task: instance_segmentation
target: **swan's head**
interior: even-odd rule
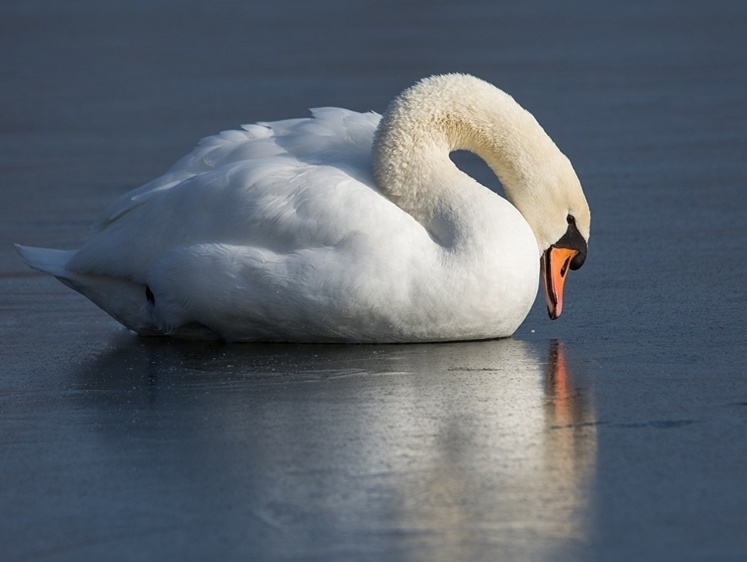
[[[517,204],[535,233],[541,255],[541,271],[546,302],[550,318],[555,319],[560,316],[563,306],[563,292],[565,281],[569,271],[579,269],[586,259],[590,227],[590,211],[578,179],[568,159],[558,152],[557,165],[545,167],[545,173],[534,179],[544,184],[533,192],[537,195],[542,195],[524,199],[519,195]]]

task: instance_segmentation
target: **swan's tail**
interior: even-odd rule
[[[62,250],[16,245],[16,249],[25,262],[31,267],[54,276],[64,284],[82,294],[121,323],[142,335],[153,335],[162,333],[153,324],[148,304],[145,286],[126,279],[101,275],[89,275],[76,273],[67,269],[66,265],[77,250]]]
[[[69,276],[70,272],[66,271],[65,266],[72,256],[75,254],[76,250],[62,250],[16,245],[16,249],[24,261],[31,267],[40,271],[62,278]]]

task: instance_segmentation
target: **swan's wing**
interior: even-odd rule
[[[151,264],[171,249],[200,244],[226,244],[263,248],[282,253],[298,252],[312,247],[334,247],[357,233],[396,232],[402,228],[388,222],[414,222],[377,191],[370,174],[370,157],[373,135],[379,116],[328,108],[314,111],[315,117],[254,125],[206,139],[162,178],[127,195],[112,206],[98,231],[69,262],[68,269],[81,273],[123,277],[144,283]]]
[[[373,112],[360,113],[339,108],[319,108],[311,110],[313,117],[245,125],[239,130],[230,130],[202,139],[194,149],[175,163],[166,173],[146,184],[121,196],[108,206],[93,225],[94,230],[102,230],[128,212],[142,205],[157,194],[173,188],[194,177],[237,162],[269,159],[285,156],[309,163],[337,165],[351,173],[358,179],[373,185],[368,176],[372,138],[381,116]]]

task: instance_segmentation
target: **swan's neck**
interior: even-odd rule
[[[531,114],[519,106],[512,97],[491,85],[471,76],[447,75],[425,79],[403,93],[393,101],[381,120],[374,143],[373,156],[374,175],[380,188],[385,195],[438,236],[439,232],[468,222],[455,219],[454,215],[479,205],[478,190],[488,192],[454,165],[448,156],[454,150],[468,150],[480,156],[500,179],[509,200],[518,208],[535,232],[540,248],[544,243],[534,226],[542,221],[539,201],[552,195],[544,192],[551,183],[545,176],[556,168],[570,165]]]

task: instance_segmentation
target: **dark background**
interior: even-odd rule
[[[739,1],[554,2],[282,1],[97,1],[5,0],[0,7],[0,510],[0,549],[9,560],[224,559],[287,560],[663,560],[742,560],[747,554],[744,526],[747,518],[747,374],[744,368],[746,303],[747,4]],[[245,123],[306,115],[308,107],[332,105],[381,112],[394,95],[424,75],[453,71],[473,73],[508,91],[535,116],[576,166],[593,213],[588,263],[569,279],[564,316],[549,322],[541,298],[512,340],[426,346],[297,346],[188,344],[133,337],[79,295],[23,266],[12,243],[72,248],[86,239],[88,226],[109,201],[159,174],[204,136]],[[462,165],[487,184],[496,185],[481,164],[466,158]]]

